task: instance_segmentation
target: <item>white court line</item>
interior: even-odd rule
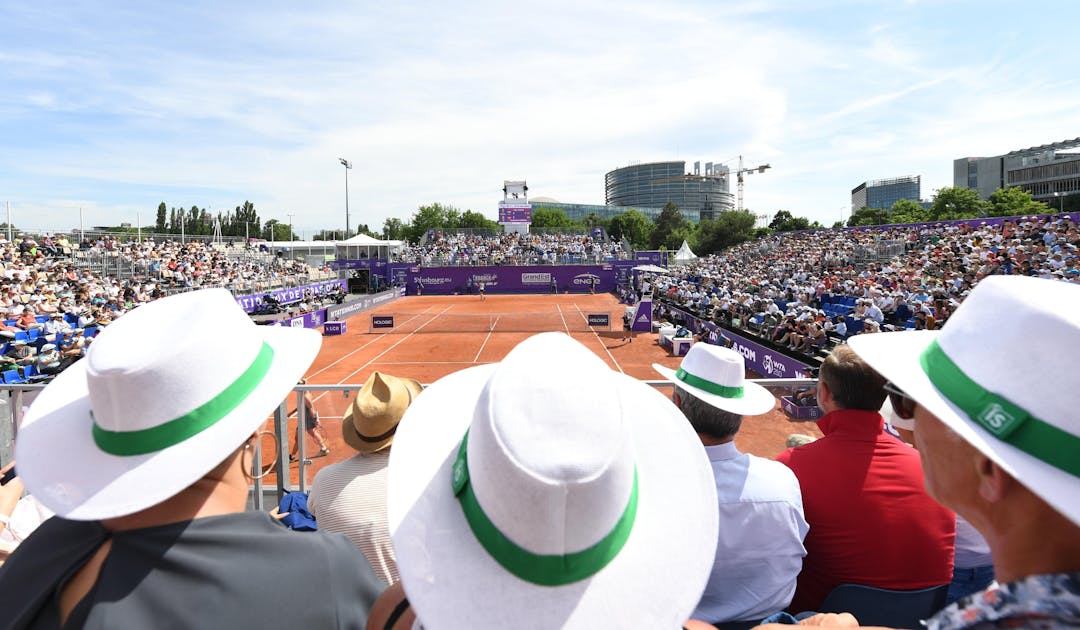
[[[559,313],[564,325],[564,328],[568,336],[570,332],[567,322],[560,305],[556,304]]]
[[[311,374],[307,379],[310,380],[317,375],[340,363],[354,354],[385,338],[381,335],[347,353],[338,359],[332,362],[323,368]],[[316,402],[331,392],[329,391],[324,391],[313,397],[313,402]],[[418,313],[404,322],[407,323],[418,317],[420,317],[425,313]],[[335,384],[341,384],[346,381],[342,380]],[[433,307],[428,307],[425,311]]]
[[[625,372],[621,366],[612,354],[596,330],[590,328],[597,340],[605,350],[605,351],[620,372],[625,374]],[[588,318],[575,301],[575,306],[580,314],[587,322]]]
[[[490,329],[472,363],[477,363],[480,356],[487,344],[494,331],[495,325],[492,325]],[[498,319],[497,317],[496,324],[497,324]]]
[[[352,376],[360,372],[373,363],[379,358],[389,352],[394,348],[418,332],[427,325],[434,321],[441,315],[452,308],[454,305],[449,305],[425,323],[420,325],[417,329],[407,334],[389,347],[359,368],[345,377],[341,382],[343,382]]]

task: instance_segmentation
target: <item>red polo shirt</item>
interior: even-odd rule
[[[805,517],[811,528],[804,542],[807,552],[789,610],[798,612],[818,609],[826,595],[838,584],[851,583],[891,589],[919,589],[951,582],[956,516],[931,498],[925,491],[919,452],[883,431],[883,419],[876,411],[838,410],[823,416],[817,423],[825,436],[812,443],[785,451],[777,459],[793,470],[801,486]]]

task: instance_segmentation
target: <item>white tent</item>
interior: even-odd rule
[[[684,240],[683,244],[671,260],[675,264],[682,264],[691,262],[699,257],[689,248],[688,241]]]

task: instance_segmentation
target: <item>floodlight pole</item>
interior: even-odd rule
[[[351,162],[343,158],[339,158],[339,162],[345,167],[345,190],[346,212],[346,224],[345,237],[347,240],[350,230],[349,205],[348,178],[348,171],[353,168]]]

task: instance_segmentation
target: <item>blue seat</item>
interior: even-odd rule
[[[15,332],[14,341],[20,341],[18,340],[29,342],[30,339],[28,333],[20,330]]]
[[[50,315],[36,315],[35,320],[39,323],[43,324],[49,321],[50,317]]]
[[[832,590],[819,608],[819,612],[828,613],[848,612],[856,617],[861,626],[884,626],[896,628],[920,628],[920,620],[927,619],[944,607],[948,590],[948,584],[916,590],[891,590],[855,584],[842,584]]]
[[[3,371],[3,379],[6,384],[14,384],[27,383],[28,381],[20,375],[17,369]]]

